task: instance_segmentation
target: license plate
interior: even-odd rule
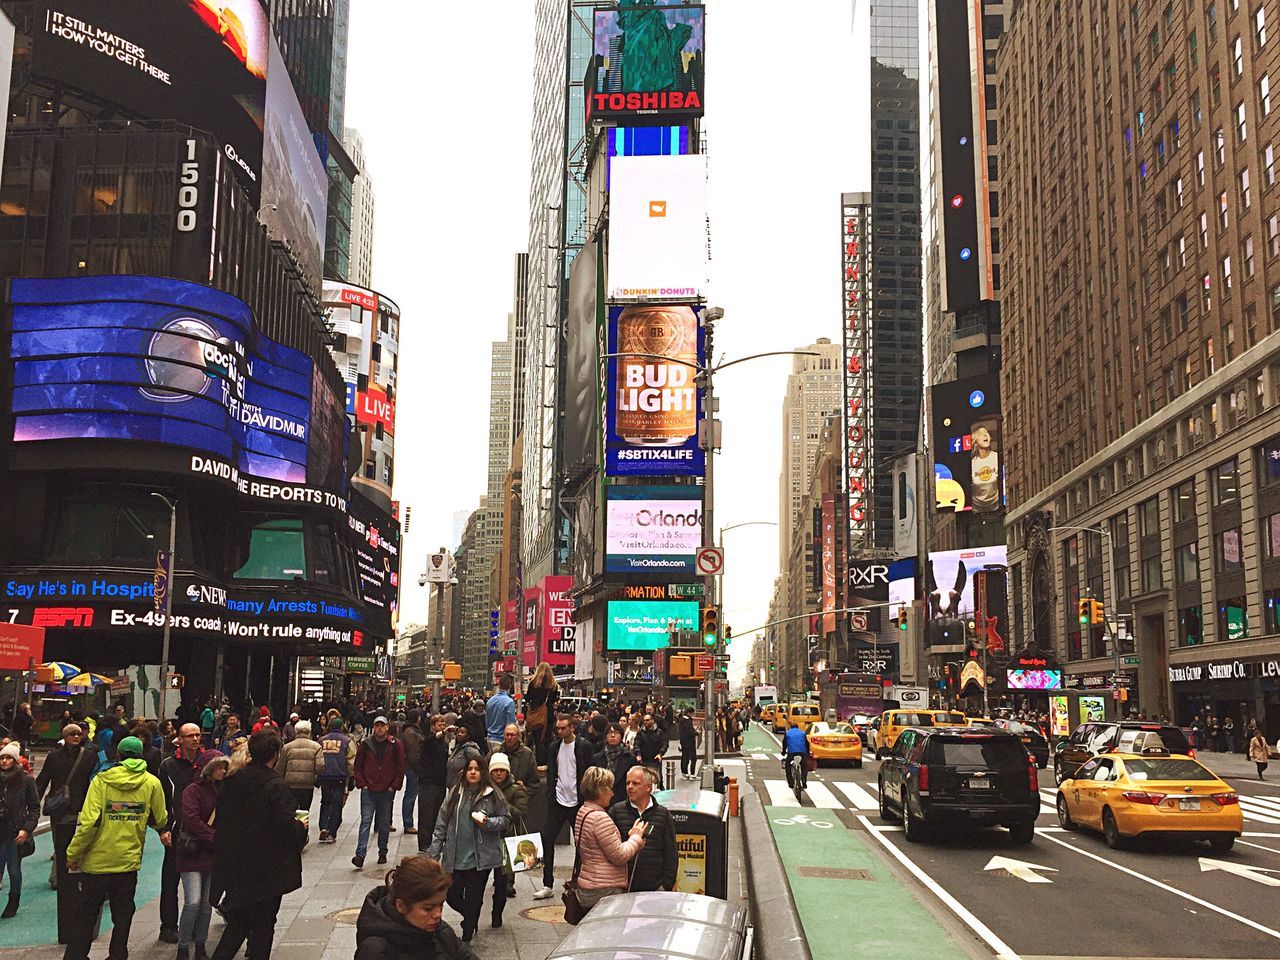
[[[965,782],[968,789],[984,790],[988,790],[992,789],[992,784],[990,781],[981,779],[972,779]]]
[[[1183,810],[1201,810],[1201,800],[1197,799],[1179,799],[1179,808]]]

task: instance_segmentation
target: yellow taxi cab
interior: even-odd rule
[[[790,704],[786,703],[781,703],[776,706],[772,721],[772,731],[775,733],[784,733],[789,725],[787,720]]]
[[[802,701],[789,704],[787,712],[787,726],[793,724],[805,732],[811,724],[822,721],[821,708],[818,703],[807,701]]]
[[[987,726],[994,724],[994,719],[987,717],[966,717],[966,725],[970,727]]]
[[[773,724],[775,713],[775,705],[771,703],[764,705],[761,710],[760,721],[763,724]]]
[[[963,711],[953,710],[933,710],[928,712],[933,716],[933,726],[942,727],[966,727],[971,725]]]
[[[825,760],[851,762],[854,767],[862,767],[862,746],[861,737],[851,724],[843,722],[836,723],[814,722],[809,725],[807,732],[807,739],[812,756],[820,764]]]
[[[1237,792],[1191,756],[1170,753],[1161,747],[1147,747],[1140,753],[1107,753],[1091,759],[1059,785],[1056,806],[1060,825],[1068,831],[1085,827],[1101,831],[1109,847],[1122,850],[1140,835],[1158,834],[1208,842],[1214,851],[1222,854],[1232,848],[1235,838],[1243,832],[1243,819]]]
[[[875,754],[877,761],[891,751],[901,731],[911,727],[931,727],[935,725],[934,716],[935,711],[915,709],[892,709],[884,711],[881,715],[875,742]]]

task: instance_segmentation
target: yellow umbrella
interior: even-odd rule
[[[111,678],[89,672],[84,672],[64,682],[63,686],[70,687],[76,687],[95,688],[102,685],[108,685],[112,682]]]

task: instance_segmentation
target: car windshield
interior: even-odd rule
[[[820,714],[820,711],[818,707],[808,706],[803,707],[794,708],[793,712],[801,716],[816,716]]]
[[[901,726],[909,726],[926,727],[933,726],[933,717],[928,714],[918,713],[900,713],[893,716],[890,722],[894,723]]]
[[[830,729],[828,724],[824,722],[817,722],[809,724],[808,733],[818,735],[830,732]]]
[[[855,732],[850,724],[846,723],[840,723],[831,727],[828,732],[838,734],[852,734]]]
[[[1035,734],[1039,733],[1038,729],[1023,723],[1015,721],[1010,721],[1004,726],[1011,732],[1018,734]]]
[[[1218,779],[1213,773],[1193,760],[1176,758],[1159,758],[1147,759],[1124,760],[1124,765],[1131,780],[1178,780],[1209,781]]]
[[[934,757],[940,750],[942,764],[947,766],[988,768],[1015,765],[1025,765],[1025,752],[1019,742],[1003,737],[986,737],[949,740],[943,740],[936,743]]]
[[[955,724],[962,725],[966,723],[966,718],[964,714],[960,713],[951,713],[941,712],[935,715],[937,724]]]

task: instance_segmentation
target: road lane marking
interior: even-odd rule
[[[787,785],[785,780],[766,779],[762,781],[769,796],[770,805],[778,807],[800,807],[801,803],[796,799],[793,789]]]
[[[1264,846],[1260,844],[1249,842],[1238,838],[1235,843],[1275,854],[1280,854],[1280,849]]]
[[[878,808],[878,801],[865,789],[857,783],[846,781],[835,781],[834,785],[849,799],[854,809],[863,810],[874,810]]]
[[[765,760],[769,759],[768,754],[764,753],[751,753],[751,759],[756,760]]]
[[[1052,884],[1052,880],[1043,876],[1037,871],[1050,872],[1058,872],[1057,869],[997,855],[992,857],[990,861],[983,867],[984,871],[1003,870],[1009,875],[1029,883],[1044,884]]]
[[[1259,804],[1256,808],[1253,801],[1241,797],[1239,801],[1242,812],[1246,819],[1251,819],[1266,823],[1280,824],[1280,810],[1275,810]]]
[[[1258,867],[1227,861],[1214,860],[1210,858],[1200,857],[1198,861],[1202,872],[1215,871],[1222,871],[1260,883],[1267,886],[1280,887],[1280,877],[1271,875],[1280,873],[1275,869]]]
[[[1254,832],[1246,831],[1241,834],[1241,836],[1256,838],[1280,838],[1280,833],[1262,832]]]
[[[909,858],[883,835],[883,831],[873,828],[866,815],[858,815],[858,819],[870,835],[879,843],[906,869],[936,896],[964,923],[991,948],[1000,960],[1022,960],[1019,956],[1001,939],[958,900]]]
[[[1275,798],[1267,796],[1255,795],[1250,794],[1248,795],[1241,794],[1241,798],[1250,800],[1257,803],[1275,808],[1278,814],[1280,812],[1280,798]]]
[[[1280,941],[1280,932],[1239,914],[1129,868],[1047,834],[1045,831],[1037,830],[1046,840],[1140,880],[1144,882],[1234,920]]]
[[[843,809],[843,803],[823,784],[811,779],[807,787],[806,792],[816,808],[833,809]]]

